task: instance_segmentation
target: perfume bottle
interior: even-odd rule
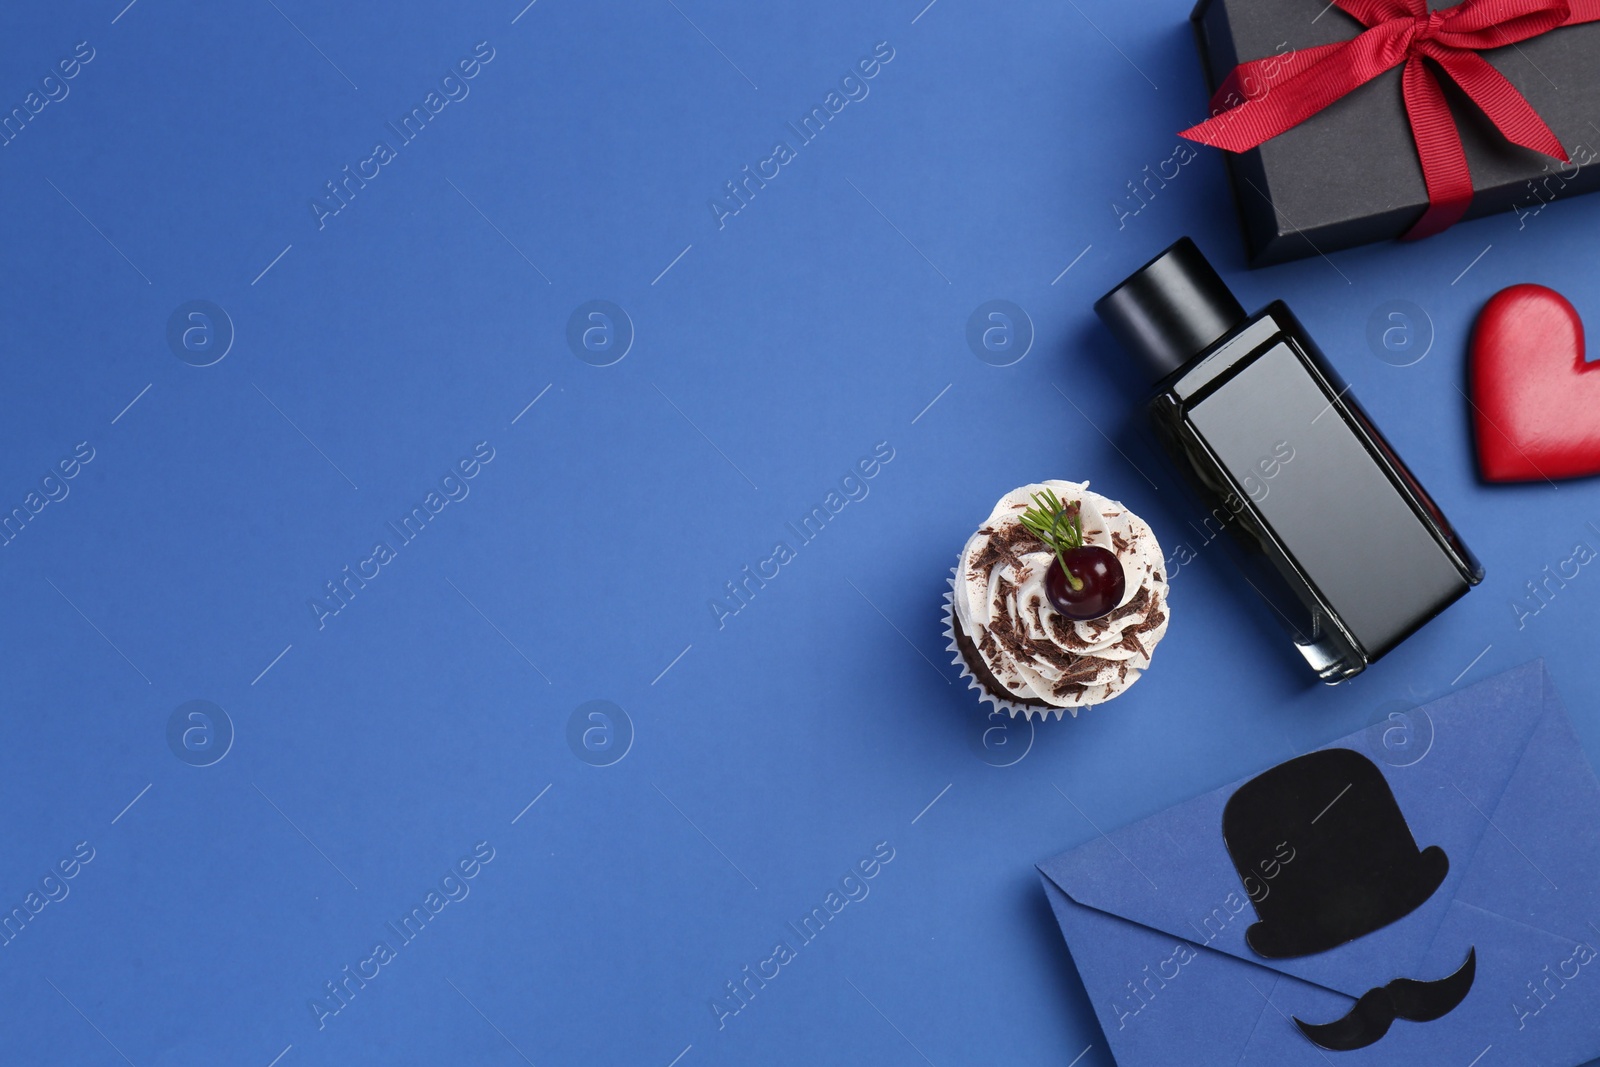
[[[1157,382],[1149,407],[1158,438],[1210,511],[1195,527],[1207,541],[1226,527],[1248,579],[1286,626],[1307,662],[1322,680],[1333,684],[1362,671],[1483,579],[1483,570],[1446,518],[1366,415],[1289,309],[1280,300],[1249,316],[1192,241],[1184,237],[1095,303],[1096,313]]]

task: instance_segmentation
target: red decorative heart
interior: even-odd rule
[[[1522,283],[1503,290],[1490,299],[1478,317],[1472,341],[1470,359],[1476,442],[1482,476],[1492,482],[1538,481],[1600,474],[1600,366],[1586,362],[1582,322],[1577,311],[1561,294],[1542,286]]]

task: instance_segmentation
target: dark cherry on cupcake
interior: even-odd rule
[[[1019,521],[1053,552],[1055,557],[1047,570],[1044,583],[1047,597],[1054,608],[1063,615],[1074,620],[1092,620],[1108,614],[1121,603],[1125,592],[1125,572],[1118,557],[1104,546],[1084,544],[1080,504],[1063,504],[1052,488],[1032,495],[1034,506],[1023,513]]]

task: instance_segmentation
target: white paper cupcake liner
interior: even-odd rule
[[[995,710],[1005,712],[1012,718],[1020,716],[1030,720],[1036,716],[1043,721],[1053,716],[1059,721],[1067,711],[1076,719],[1079,708],[1075,707],[1045,707],[1020,703],[1004,695],[997,694],[989,690],[972,669],[962,652],[957,637],[953,601],[957,578],[957,568],[953,567],[949,581],[950,589],[944,596],[945,634],[953,663],[961,669],[961,676],[978,695],[981,701],[989,703]]]

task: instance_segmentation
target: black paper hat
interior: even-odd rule
[[[1424,903],[1442,883],[1450,863],[1438,845],[1420,851],[1382,772],[1365,755],[1343,748],[1313,752],[1279,765],[1242,785],[1227,802],[1223,815],[1224,842],[1260,919],[1248,928],[1245,940],[1258,955],[1274,959],[1299,957],[1327,950],[1366,935],[1400,919]]]

